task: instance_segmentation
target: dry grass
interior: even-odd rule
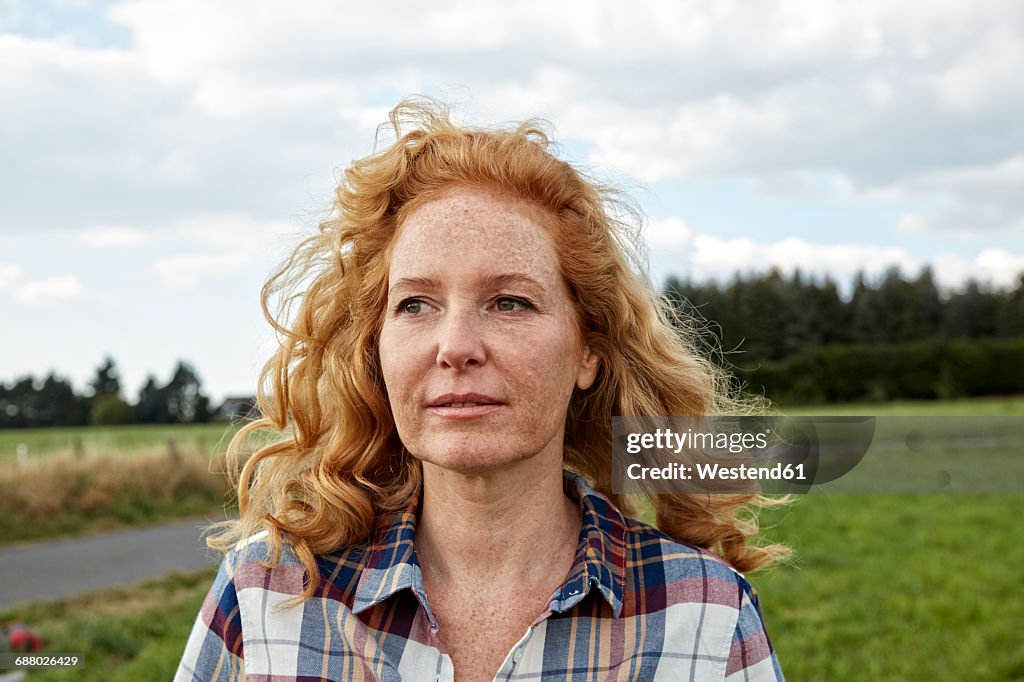
[[[148,522],[160,519],[222,510],[230,501],[230,488],[222,461],[197,447],[187,449],[169,446],[149,453],[137,453],[133,458],[116,455],[78,456],[70,454],[51,456],[20,463],[8,460],[0,465],[0,542],[82,532],[89,529]]]

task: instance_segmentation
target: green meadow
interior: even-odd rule
[[[79,427],[24,429],[0,429],[0,461],[18,456],[19,449],[27,457],[62,455],[92,456],[101,455],[136,455],[143,453],[166,451],[172,443],[175,448],[185,450],[200,450],[208,453],[224,449],[237,427],[221,422],[207,424],[110,426],[106,427]]]
[[[1002,416],[1024,416],[1024,396],[996,396],[942,401],[896,401],[885,403],[859,403],[782,407],[781,411],[786,414],[810,416]]]
[[[769,537],[795,548],[796,563],[750,576],[760,595],[765,619],[785,674],[796,680],[1024,680],[1024,643],[1019,628],[1024,619],[1024,600],[1018,598],[1024,560],[1024,535],[1017,520],[1024,500],[1016,495],[805,495],[786,510],[774,510],[761,516]]]
[[[759,593],[768,629],[787,678],[797,680],[1024,680],[1024,638],[1019,627],[1024,620],[1024,599],[1018,598],[1024,563],[1024,530],[1018,520],[1024,508],[1024,495],[951,495],[813,494],[797,497],[790,507],[766,511],[760,518],[766,537],[794,548],[796,562],[750,576]],[[877,405],[852,405],[783,409],[787,414],[909,416],[1024,416],[1024,397],[1009,397],[940,402],[906,402]]]
[[[1020,524],[1024,495],[916,495],[814,494],[797,497],[790,506],[761,514],[765,538],[794,548],[795,562],[748,576],[758,590],[767,627],[788,680],[1024,680],[1024,599],[1020,598],[1020,584],[1024,571],[1024,532]],[[85,651],[90,665],[81,671],[32,673],[31,680],[166,680],[173,672],[212,574],[163,578],[132,588],[97,593],[53,603],[29,605],[0,612],[0,621],[17,620],[33,624],[47,637],[49,651]],[[931,403],[907,403],[782,410],[788,414],[967,415],[1024,415],[1024,397]]]

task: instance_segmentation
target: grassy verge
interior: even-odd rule
[[[201,452],[119,458],[80,458],[57,456],[43,458],[18,466],[0,467],[0,544],[57,536],[76,535],[100,530],[210,513],[223,513],[230,497],[227,477],[222,473],[223,465]]]
[[[17,450],[17,442],[30,449],[30,456],[0,456],[0,545],[12,542],[81,534],[192,516],[230,512],[233,497],[225,471],[226,446],[236,427],[217,425],[142,426],[69,429],[0,431],[0,449],[7,447]],[[245,448],[250,452],[282,436],[275,432],[263,431],[252,435]],[[80,453],[69,443],[80,442]]]
[[[84,654],[85,666],[77,669],[28,671],[28,680],[37,681],[131,682],[166,681],[173,677],[195,618],[214,575],[214,569],[198,573],[178,574],[130,587],[108,590],[58,601],[27,605],[0,611],[0,622],[15,621],[27,624],[44,637],[46,651]]]

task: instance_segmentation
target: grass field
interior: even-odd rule
[[[760,592],[767,624],[785,673],[794,680],[1024,680],[1024,643],[1019,630],[1024,618],[1024,600],[1017,598],[1024,561],[1024,532],[1017,521],[1023,505],[1020,496],[876,495],[808,496],[799,499],[790,509],[764,515],[764,523],[775,526],[768,535],[795,548],[799,561],[795,567],[785,567],[751,578]]]
[[[219,422],[207,424],[187,425],[140,425],[105,427],[84,427],[37,429],[0,429],[0,461],[15,457],[20,446],[29,457],[80,454],[84,456],[152,453],[167,450],[169,441],[173,440],[176,447],[183,449],[201,449],[205,452],[212,452],[225,447],[237,428],[229,424]]]
[[[767,537],[794,547],[798,562],[749,576],[759,592],[768,630],[788,680],[1024,680],[1024,601],[1019,595],[1024,563],[1024,531],[1019,521],[1024,502],[1021,495],[812,495],[799,497],[791,506],[762,515]],[[63,677],[55,673],[29,679],[136,680],[167,680],[177,662],[211,576],[204,574],[167,579],[127,591],[122,590],[0,613],[0,622],[14,618],[37,626],[51,642],[50,651],[83,651],[92,663],[87,670]],[[1024,414],[1024,398],[932,403],[904,403],[891,406],[867,405],[783,410],[790,414],[965,415]]]
[[[765,619],[785,673],[792,680],[1024,680],[1024,641],[1019,630],[1024,618],[1024,599],[1017,598],[1024,562],[1024,530],[1018,520],[1024,505],[1021,495],[875,495],[801,495],[789,508],[767,512],[761,518],[767,537],[794,547],[798,562],[751,577],[761,596]],[[1024,397],[1008,397],[939,402],[904,402],[881,405],[837,405],[789,408],[782,411],[795,415],[962,416],[1024,416]]]
[[[999,396],[942,401],[899,401],[887,403],[860,403],[796,406],[784,406],[780,409],[787,414],[813,416],[1005,416],[1024,416],[1024,396]]]

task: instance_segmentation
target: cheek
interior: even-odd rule
[[[385,324],[381,331],[378,347],[378,355],[383,380],[393,409],[400,407],[403,398],[410,383],[410,373],[413,366],[407,346],[389,325]]]
[[[379,364],[385,384],[390,394],[392,388],[395,355],[392,336],[389,332],[388,326],[385,324],[380,333],[377,351]]]
[[[578,365],[577,358],[579,351],[573,343],[567,343],[568,329],[565,335],[548,338],[546,343],[525,344],[521,347],[522,359],[520,366],[527,368],[522,372],[537,392],[536,396],[537,402],[566,402],[575,384]]]

